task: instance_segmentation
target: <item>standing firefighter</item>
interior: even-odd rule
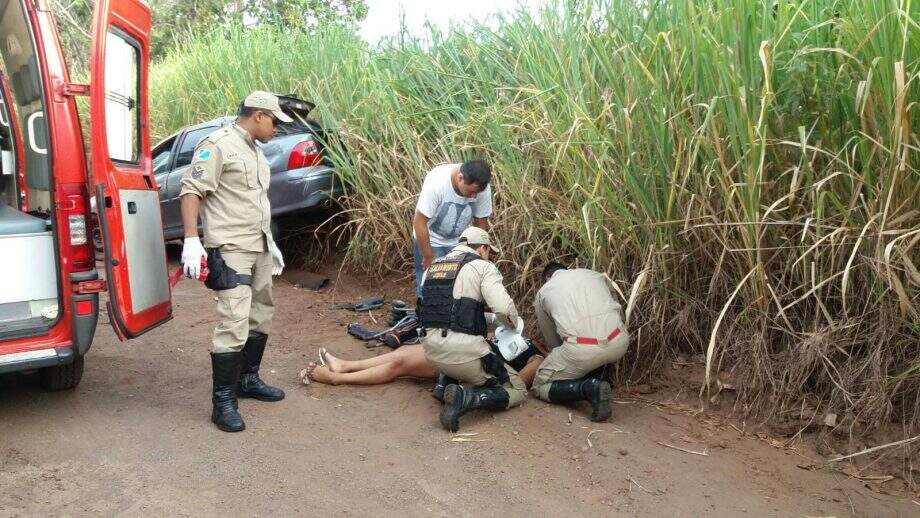
[[[279,275],[284,267],[282,255],[274,242],[270,228],[271,216],[268,195],[270,166],[255,140],[265,143],[271,139],[279,121],[290,122],[290,118],[281,111],[277,96],[256,90],[243,100],[235,123],[216,131],[204,139],[195,150],[192,162],[182,180],[181,209],[185,235],[182,259],[185,275],[198,278],[203,257],[207,257],[208,275],[205,285],[217,291],[219,323],[214,330],[211,354],[213,374],[212,420],[220,430],[231,432],[245,430],[245,424],[238,411],[237,397],[250,397],[265,401],[283,400],[284,392],[263,382],[258,373],[273,317],[272,275]],[[204,247],[199,240],[197,226],[199,211],[204,229]]]
[[[629,336],[623,324],[620,305],[611,293],[603,274],[587,269],[568,270],[558,263],[551,263],[544,269],[543,278],[544,284],[537,294],[535,302],[536,314],[546,345],[553,349],[539,367],[532,388],[537,397],[550,403],[564,403],[587,400],[592,406],[591,421],[605,421],[611,416],[610,403],[611,387],[606,378],[606,366],[619,359],[625,354],[629,341]]]
[[[487,329],[485,304],[495,313],[497,322],[514,329],[518,320],[517,310],[502,283],[503,279],[496,266],[488,260],[490,251],[498,252],[498,248],[493,246],[486,231],[477,227],[469,227],[461,234],[458,245],[448,254],[434,261],[424,274],[419,307],[419,317],[424,336],[422,342],[427,359],[446,377],[440,421],[444,428],[454,432],[458,430],[460,416],[473,409],[501,410],[520,405],[526,396],[526,387],[514,369],[506,365],[503,359],[492,351],[486,339]],[[461,387],[460,382],[468,383],[471,387]]]

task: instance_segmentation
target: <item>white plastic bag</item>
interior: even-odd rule
[[[528,344],[522,333],[524,326],[523,321],[519,316],[516,329],[508,329],[503,326],[497,327],[495,331],[495,339],[496,345],[505,360],[510,362],[528,349]]]

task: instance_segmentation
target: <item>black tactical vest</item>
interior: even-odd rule
[[[438,259],[429,267],[421,289],[421,298],[418,304],[418,315],[421,327],[428,329],[442,329],[485,337],[487,333],[487,325],[484,314],[485,307],[482,301],[466,297],[454,299],[453,294],[454,284],[461,269],[470,262],[480,258],[477,254],[464,253],[459,255],[453,254]]]

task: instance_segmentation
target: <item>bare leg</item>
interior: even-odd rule
[[[427,361],[420,345],[413,349],[408,348],[416,346],[405,346],[398,349],[393,353],[406,349],[403,354],[394,356],[392,352],[381,356],[391,356],[392,360],[386,363],[375,365],[359,371],[344,373],[332,372],[328,367],[320,366],[313,368],[309,375],[312,380],[321,383],[337,385],[341,384],[364,385],[372,385],[388,383],[401,376],[408,376],[422,378],[435,378],[438,372]]]
[[[376,366],[381,365],[395,361],[400,358],[411,357],[418,355],[424,356],[423,350],[421,344],[413,344],[400,347],[390,352],[367,359],[350,361],[337,358],[327,351],[325,353],[324,358],[330,371],[336,373],[347,373],[366,370]]]
[[[531,387],[537,371],[544,358],[539,355],[533,355],[528,361],[524,368],[518,373],[520,378],[521,378],[529,389]]]

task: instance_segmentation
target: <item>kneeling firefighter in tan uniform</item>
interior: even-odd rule
[[[622,357],[627,349],[629,337],[622,320],[620,305],[611,293],[603,274],[587,269],[566,270],[560,263],[549,263],[543,273],[544,284],[536,295],[535,308],[540,328],[546,344],[552,350],[540,366],[535,377],[532,390],[537,397],[550,403],[565,403],[588,400],[592,407],[591,421],[604,421],[611,416],[610,401],[611,387],[607,379],[606,366]]]
[[[477,409],[501,410],[519,405],[526,398],[526,387],[516,371],[493,352],[486,340],[487,330],[485,306],[489,306],[496,316],[496,322],[511,328],[517,327],[518,315],[515,306],[502,283],[503,279],[496,266],[488,260],[490,251],[498,252],[498,248],[493,246],[486,231],[477,227],[470,227],[461,234],[458,245],[448,254],[434,261],[424,274],[418,306],[419,321],[424,335],[421,339],[426,357],[446,378],[440,422],[445,429],[455,432],[459,429],[459,418],[470,410]],[[465,382],[469,387],[460,386]]]
[[[217,293],[220,322],[214,330],[211,354],[213,375],[212,420],[222,431],[235,432],[246,428],[238,409],[237,397],[250,397],[263,401],[277,401],[284,398],[284,391],[265,384],[258,374],[273,316],[272,275],[279,275],[284,267],[283,257],[275,243],[270,229],[271,213],[268,197],[270,166],[256,140],[265,143],[271,139],[279,122],[292,122],[281,110],[277,96],[257,90],[245,98],[234,124],[217,130],[202,140],[195,149],[189,169],[183,176],[180,195],[182,217],[185,234],[182,258],[185,275],[198,279],[203,258],[207,257],[208,275],[205,284]],[[197,226],[199,211],[204,229],[204,246],[199,240]]]

